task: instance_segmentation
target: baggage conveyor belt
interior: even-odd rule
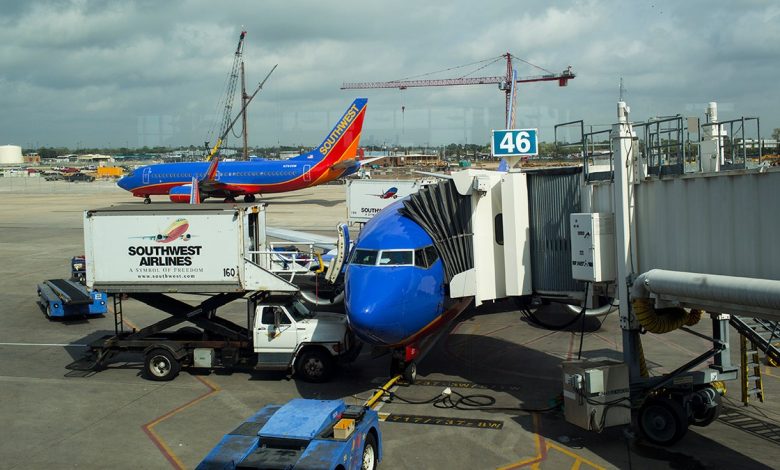
[[[87,304],[91,304],[93,300],[91,296],[79,285],[64,279],[51,279],[44,282],[54,289],[56,294],[66,303],[72,305]]]

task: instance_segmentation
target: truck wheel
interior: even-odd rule
[[[378,456],[376,439],[373,434],[369,432],[366,436],[365,442],[362,455],[362,461],[361,470],[375,470],[377,467],[377,456]]]
[[[324,382],[330,379],[333,373],[333,361],[329,354],[319,348],[309,348],[302,351],[297,361],[296,371],[304,380],[317,383]]]
[[[665,397],[648,399],[642,407],[639,413],[639,424],[640,430],[645,439],[657,445],[668,446],[673,444],[680,440],[688,430],[688,418],[682,406],[678,401]]]
[[[180,363],[167,349],[158,348],[150,351],[145,355],[144,367],[145,377],[150,380],[157,381],[169,381],[175,378],[178,374],[180,370]]]

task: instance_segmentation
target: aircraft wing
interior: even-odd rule
[[[349,168],[357,164],[361,166],[366,164],[386,157],[383,156],[381,157],[377,157],[366,159],[359,160],[357,159],[351,159],[343,160],[331,166],[331,170],[332,169],[336,170]]]
[[[310,244],[318,248],[328,251],[335,249],[337,244],[337,238],[288,229],[266,226],[266,235],[275,238],[292,242],[293,243],[301,243]]]
[[[450,175],[439,173],[428,172],[415,170],[414,173],[444,179],[452,179],[454,178]]]

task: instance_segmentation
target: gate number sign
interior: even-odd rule
[[[511,129],[507,130],[494,130],[492,136],[492,155],[496,157],[513,156],[531,156],[538,155],[538,150],[537,129]]]

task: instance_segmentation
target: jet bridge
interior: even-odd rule
[[[774,321],[780,321],[780,246],[775,242],[780,226],[780,169],[763,163],[760,148],[752,153],[744,134],[736,140],[727,124],[752,122],[756,117],[718,122],[716,103],[709,104],[706,122],[679,116],[656,118],[636,126],[644,132],[637,133],[628,118],[628,106],[618,103],[618,121],[610,131],[609,165],[602,165],[600,173],[570,169],[502,173],[480,170],[455,172],[448,181],[426,188],[405,203],[404,214],[419,223],[432,236],[446,266],[451,298],[474,296],[476,304],[495,299],[536,295],[571,301],[584,299],[590,309],[597,293],[618,301],[623,339],[624,368],[632,419],[652,442],[670,444],[681,438],[689,423],[704,427],[718,417],[720,381],[737,379],[738,368],[730,362],[729,322],[733,314]],[[710,341],[711,346],[694,359],[659,377],[648,377],[639,332],[645,330],[660,334],[677,328]],[[711,331],[708,335],[688,327],[709,316]],[[570,393],[585,393],[581,380],[569,373]],[[654,423],[672,432],[653,432]],[[695,370],[710,359],[712,363],[707,370]],[[603,414],[612,404],[598,403]],[[693,132],[701,141],[686,141]],[[742,159],[735,165],[734,154]]]

